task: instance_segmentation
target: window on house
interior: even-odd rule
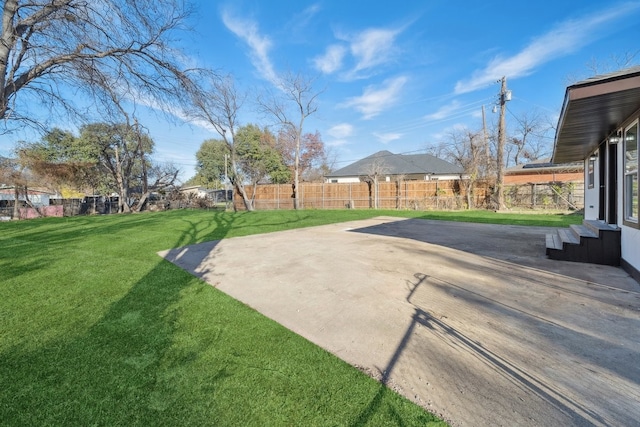
[[[591,156],[588,161],[588,188],[590,189],[594,188],[595,182],[595,166],[596,158],[593,156]]]
[[[624,139],[624,217],[626,221],[638,223],[638,133],[638,121],[625,130]]]

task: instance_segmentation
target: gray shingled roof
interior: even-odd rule
[[[326,175],[327,178],[335,177],[356,176],[363,176],[372,163],[377,160],[382,162],[387,170],[387,175],[398,175],[421,174],[427,175],[458,174],[464,173],[463,168],[428,154],[416,154],[410,155],[396,154],[383,150],[362,159],[345,167]]]

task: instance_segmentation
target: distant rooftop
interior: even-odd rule
[[[505,172],[510,173],[514,173],[523,172],[521,173],[531,172],[539,170],[551,171],[568,170],[574,170],[583,169],[584,166],[582,161],[563,163],[552,163],[550,158],[541,159],[525,164],[517,165],[506,169]]]
[[[460,174],[464,173],[463,168],[428,154],[414,154],[410,155],[396,154],[383,150],[355,162],[345,167],[326,175],[327,178],[336,177],[359,176],[365,175],[367,170],[375,162],[383,164],[387,175],[407,175],[416,174],[433,175]]]

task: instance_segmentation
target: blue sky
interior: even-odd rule
[[[195,31],[180,40],[193,63],[232,74],[249,96],[241,117],[241,123],[271,124],[270,120],[257,114],[249,101],[253,95],[273,86],[273,81],[284,72],[299,72],[317,79],[313,87],[322,92],[318,99],[318,111],[306,121],[305,132],[319,131],[324,141],[336,154],[339,168],[382,149],[398,153],[419,152],[446,140],[447,133],[457,126],[481,128],[481,107],[485,106],[489,125],[498,119],[491,111],[500,88],[496,80],[506,75],[513,98],[508,104],[507,127],[522,111],[537,110],[557,120],[567,84],[591,75],[587,64],[591,62],[610,63],[612,56],[639,52],[634,63],[640,63],[640,2],[544,0],[537,2],[499,1],[342,1],[295,2],[287,0],[221,2],[200,0],[191,23]],[[204,139],[218,137],[211,130],[193,125],[181,125],[149,113],[141,117],[156,142],[156,160],[172,161],[184,170],[183,179],[192,176],[195,153]],[[7,155],[13,142],[24,135],[4,135],[0,143],[0,155]]]

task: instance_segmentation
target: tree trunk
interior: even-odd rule
[[[474,185],[474,181],[470,180],[467,183],[466,187],[466,191],[467,203],[468,209],[472,209],[475,207],[474,202],[473,191]]]
[[[374,176],[374,184],[373,182],[374,188],[373,190],[374,194],[374,209],[378,209],[379,207],[379,194],[378,179],[378,175]]]
[[[119,202],[118,213],[130,212],[130,208],[128,204],[128,186],[126,185],[122,170],[122,166],[118,146],[115,146],[115,177],[119,192]]]
[[[232,174],[230,178],[234,187],[241,196],[244,204],[247,211],[253,211],[254,209],[253,204],[251,200],[248,196],[245,188],[243,183],[238,180],[238,176],[236,174],[237,168],[235,156],[235,153],[232,152],[231,158]],[[234,204],[234,211],[235,209],[235,202]]]
[[[374,198],[372,184],[373,186],[373,182],[371,179],[367,179],[366,182],[368,186],[369,200],[369,208],[373,208],[374,204],[373,200]]]
[[[237,191],[241,196],[243,200],[243,202],[247,211],[253,211],[254,209],[251,199],[247,196],[246,190],[243,184],[239,182],[237,182],[234,178],[234,185]]]
[[[300,139],[301,141],[300,128],[297,133],[296,140],[296,145],[294,165],[294,182],[293,189],[294,205],[294,209],[297,210],[300,208],[299,199],[299,191],[298,193],[299,185],[299,169],[300,147]]]
[[[14,204],[13,215],[13,219],[20,219],[19,216],[19,189],[18,185],[14,185]]]
[[[151,192],[147,191],[142,194],[142,195],[140,199],[137,203],[132,209],[133,212],[140,212],[142,209],[150,194],[150,193]]]

